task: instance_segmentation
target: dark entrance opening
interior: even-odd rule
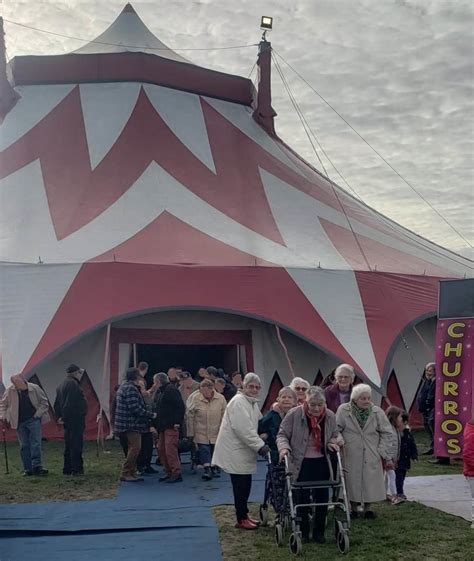
[[[194,377],[200,367],[214,366],[217,368],[223,368],[228,375],[238,369],[238,354],[237,345],[171,345],[149,344],[137,344],[137,362],[144,361],[149,364],[149,378],[148,383],[150,383],[153,375],[158,372],[166,372],[170,367],[179,366],[191,373]],[[130,361],[133,363],[133,356]]]

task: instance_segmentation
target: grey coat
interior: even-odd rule
[[[289,411],[282,421],[277,436],[276,441],[279,452],[284,449],[290,450],[290,467],[295,481],[297,481],[310,435],[308,424],[303,406],[297,406]],[[328,443],[342,443],[336,423],[336,417],[334,413],[327,409],[326,411],[324,433],[324,448],[323,453],[326,453]]]
[[[361,429],[348,403],[340,406],[336,414],[337,424],[345,443],[344,450],[344,463],[346,471],[346,484],[349,501],[359,503],[370,503],[385,500],[386,496],[382,459],[391,460],[389,450],[391,445],[392,435],[391,426],[383,410],[375,405],[363,429]]]

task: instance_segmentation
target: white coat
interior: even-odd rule
[[[226,409],[216,442],[212,460],[212,464],[220,467],[229,474],[252,474],[256,472],[257,466],[257,451],[266,444],[257,434],[258,421],[261,415],[257,400],[239,392],[229,402]]]
[[[336,418],[338,428],[344,440],[344,461],[346,472],[346,485],[349,501],[360,503],[370,503],[385,500],[386,496],[382,459],[390,460],[389,448],[392,436],[391,426],[383,410],[376,406],[372,406],[372,410],[362,430],[351,410],[350,402],[340,406],[337,411]]]

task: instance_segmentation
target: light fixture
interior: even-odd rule
[[[272,30],[273,21],[273,17],[263,16],[261,18],[261,26],[260,24],[261,29],[266,30]]]

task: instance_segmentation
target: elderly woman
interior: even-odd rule
[[[389,447],[391,443],[392,431],[385,413],[371,402],[371,387],[365,384],[359,384],[352,389],[350,402],[339,407],[336,415],[338,427],[345,442],[344,455],[346,471],[346,484],[348,496],[351,503],[352,517],[358,517],[357,504],[364,504],[364,517],[370,519],[375,518],[375,514],[370,507],[373,502],[385,500],[386,496],[382,460],[390,461]]]
[[[227,405],[224,397],[215,390],[212,380],[203,380],[200,384],[199,392],[193,398],[190,402],[187,412],[187,436],[193,439],[198,448],[199,458],[204,468],[202,479],[206,480],[210,480],[214,475],[218,476],[216,470],[211,468],[211,459],[219,430],[225,411]]]
[[[434,420],[436,372],[435,370],[435,362],[428,362],[425,367],[422,378],[422,383],[419,391],[417,400],[418,404],[418,410],[423,416],[424,427],[430,438],[430,448],[422,455],[429,455],[433,454],[434,448]]]
[[[233,490],[237,522],[236,528],[248,530],[256,530],[259,522],[249,518],[247,505],[252,483],[252,474],[256,472],[257,464],[257,453],[265,457],[270,449],[258,435],[257,430],[258,421],[261,416],[257,398],[261,388],[260,378],[255,373],[248,373],[244,378],[242,391],[236,394],[228,404],[217,438],[212,463],[230,474]]]
[[[258,434],[263,438],[270,448],[272,460],[274,464],[278,464],[278,451],[276,439],[282,420],[290,410],[297,405],[297,400],[296,393],[288,386],[282,388],[279,392],[276,403],[272,408],[265,416],[261,418],[258,424]]]
[[[299,377],[294,377],[290,384],[290,388],[296,392],[298,404],[302,404],[306,399],[306,393],[310,386],[309,382],[304,379]]]
[[[330,480],[330,470],[328,456],[328,451],[337,451],[343,442],[337,429],[336,418],[333,412],[326,408],[324,389],[312,385],[306,393],[307,399],[303,404],[289,411],[281,423],[279,432],[277,436],[277,444],[281,461],[286,455],[290,455],[291,470],[294,480],[301,482],[307,481]],[[312,533],[313,540],[319,543],[325,543],[324,535],[327,511],[327,506],[317,506],[315,512],[314,523]],[[309,539],[309,508],[301,508],[301,527],[302,539]],[[313,502],[327,503],[329,498],[328,488],[313,490]],[[298,504],[311,502],[310,491],[300,490],[296,498]]]
[[[336,368],[334,376],[335,380],[335,384],[328,386],[325,390],[327,408],[336,413],[339,406],[349,402],[355,376],[354,370],[352,366],[348,364],[341,364]]]

